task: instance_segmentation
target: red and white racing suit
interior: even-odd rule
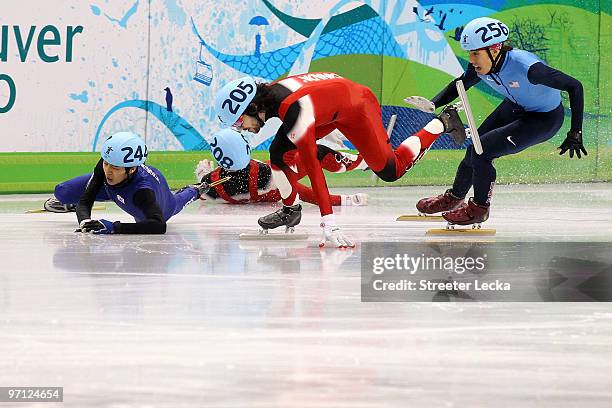
[[[309,73],[286,78],[269,85],[273,87],[282,86],[288,90],[278,109],[278,116],[283,122],[270,146],[270,158],[274,180],[285,205],[293,205],[299,199],[298,173],[291,168],[292,157],[298,152],[314,191],[322,216],[332,214],[332,205],[322,168],[317,156],[317,140],[337,129],[355,146],[371,170],[385,181],[394,181],[400,178],[431,145],[440,134],[421,130],[406,140],[394,151],[382,121],[381,108],[375,96],[370,89],[333,73]]]
[[[214,187],[206,193],[205,197],[215,199],[220,198],[232,204],[241,204],[261,202],[276,202],[281,201],[281,194],[272,181],[271,169],[269,164],[256,160],[252,158],[246,168],[238,171],[228,171],[222,167],[218,167],[203,177],[201,181],[211,183],[227,176],[231,176],[230,180]],[[336,151],[324,145],[318,145],[318,159],[325,170],[336,173],[354,170],[362,165],[362,157]],[[299,182],[296,187],[299,195],[303,201],[318,205],[314,192]],[[306,171],[297,153],[289,165],[295,170],[298,180],[306,176]],[[342,196],[331,194],[330,198],[333,206],[342,206]]]

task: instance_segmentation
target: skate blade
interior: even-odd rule
[[[441,228],[439,229],[431,229],[427,230],[426,235],[431,236],[489,236],[496,235],[496,229],[487,229],[459,228],[451,229]]]
[[[474,119],[464,85],[462,81],[458,80],[456,83],[456,88],[460,99],[462,104],[463,110],[466,116],[468,123],[468,129],[466,129],[466,134],[468,134],[472,140],[473,145],[475,152],[479,155],[483,154],[483,149],[477,128],[476,123]]]
[[[227,176],[225,177],[220,179],[216,181],[209,184],[209,187],[214,187],[223,183],[230,180],[231,178],[231,176]]]
[[[240,240],[251,241],[271,241],[304,240],[308,239],[309,234],[301,233],[286,233],[282,232],[272,233],[260,233],[242,233],[238,236]]]
[[[26,214],[41,213],[55,213],[57,212],[48,211],[45,209],[32,209],[30,210],[26,210],[25,212]],[[104,206],[95,206],[91,208],[93,209],[91,210],[96,211],[104,210],[107,208]],[[69,211],[71,212],[65,212],[68,213],[76,213],[73,211]],[[64,214],[62,213],[56,213],[59,214]]]
[[[444,220],[445,219],[441,216],[421,215],[401,215],[395,220],[398,221],[410,221],[431,222],[443,222]]]
[[[428,99],[424,97],[420,96],[411,96],[404,98],[404,102],[423,112],[429,113],[433,113],[435,111],[435,107],[433,103]]]

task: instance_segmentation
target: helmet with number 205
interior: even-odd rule
[[[250,103],[256,95],[257,86],[255,81],[251,76],[247,76],[234,80],[223,86],[216,96],[215,105],[216,114],[221,122],[223,127],[227,128],[234,125],[245,111]]]
[[[499,20],[487,17],[482,17],[470,21],[464,28],[461,35],[460,45],[463,50],[470,51],[488,47],[504,42],[508,39],[509,30],[507,26]]]
[[[119,132],[112,135],[103,143],[101,153],[102,159],[113,166],[122,167],[133,167],[141,165],[146,161],[148,154],[148,150],[144,140],[134,133],[130,132]]]
[[[210,145],[212,154],[215,159],[220,166],[228,170],[233,171],[244,169],[250,163],[250,154],[251,150],[248,142],[242,134],[232,129],[223,129],[213,134],[213,139]]]

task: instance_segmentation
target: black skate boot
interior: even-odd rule
[[[455,143],[459,146],[463,145],[466,139],[466,134],[464,126],[459,116],[457,109],[452,105],[447,105],[441,112],[438,117],[442,122],[444,126],[444,132],[450,135],[453,139]]]
[[[419,200],[416,205],[418,211],[423,214],[432,214],[445,211],[452,211],[464,205],[464,199],[457,197],[452,194],[451,189],[447,189],[445,193],[434,197],[430,197]]]
[[[47,199],[43,205],[44,209],[49,212],[60,213],[76,212],[76,204],[64,204],[62,203],[54,197],[50,197],[52,198]]]
[[[302,206],[298,204],[293,206],[286,206],[268,215],[259,218],[258,223],[265,233],[268,229],[273,229],[282,226],[286,226],[286,232],[293,232],[293,227],[299,224],[301,220],[301,214]]]
[[[473,201],[473,198],[469,198],[468,204],[449,212],[444,212],[442,215],[445,220],[452,225],[467,225],[476,224],[475,226],[479,228],[481,223],[485,221],[489,218],[489,210],[490,206],[489,204],[483,205],[478,204]]]

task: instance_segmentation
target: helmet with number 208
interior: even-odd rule
[[[227,128],[234,125],[245,111],[250,103],[256,95],[257,87],[255,80],[251,76],[246,76],[230,82],[223,87],[216,95],[215,106],[216,113],[223,126]]]
[[[144,140],[134,133],[130,132],[119,132],[112,135],[103,143],[101,153],[102,159],[113,166],[122,167],[133,167],[141,165],[146,161],[148,154],[148,150]]]
[[[213,156],[220,166],[228,170],[235,171],[243,169],[250,163],[250,154],[251,150],[248,142],[242,134],[232,129],[222,129],[214,134],[212,143],[210,145]]]
[[[499,20],[487,17],[482,17],[470,21],[464,28],[461,35],[460,45],[463,50],[470,51],[488,47],[504,42],[508,39],[509,30],[507,26]]]

